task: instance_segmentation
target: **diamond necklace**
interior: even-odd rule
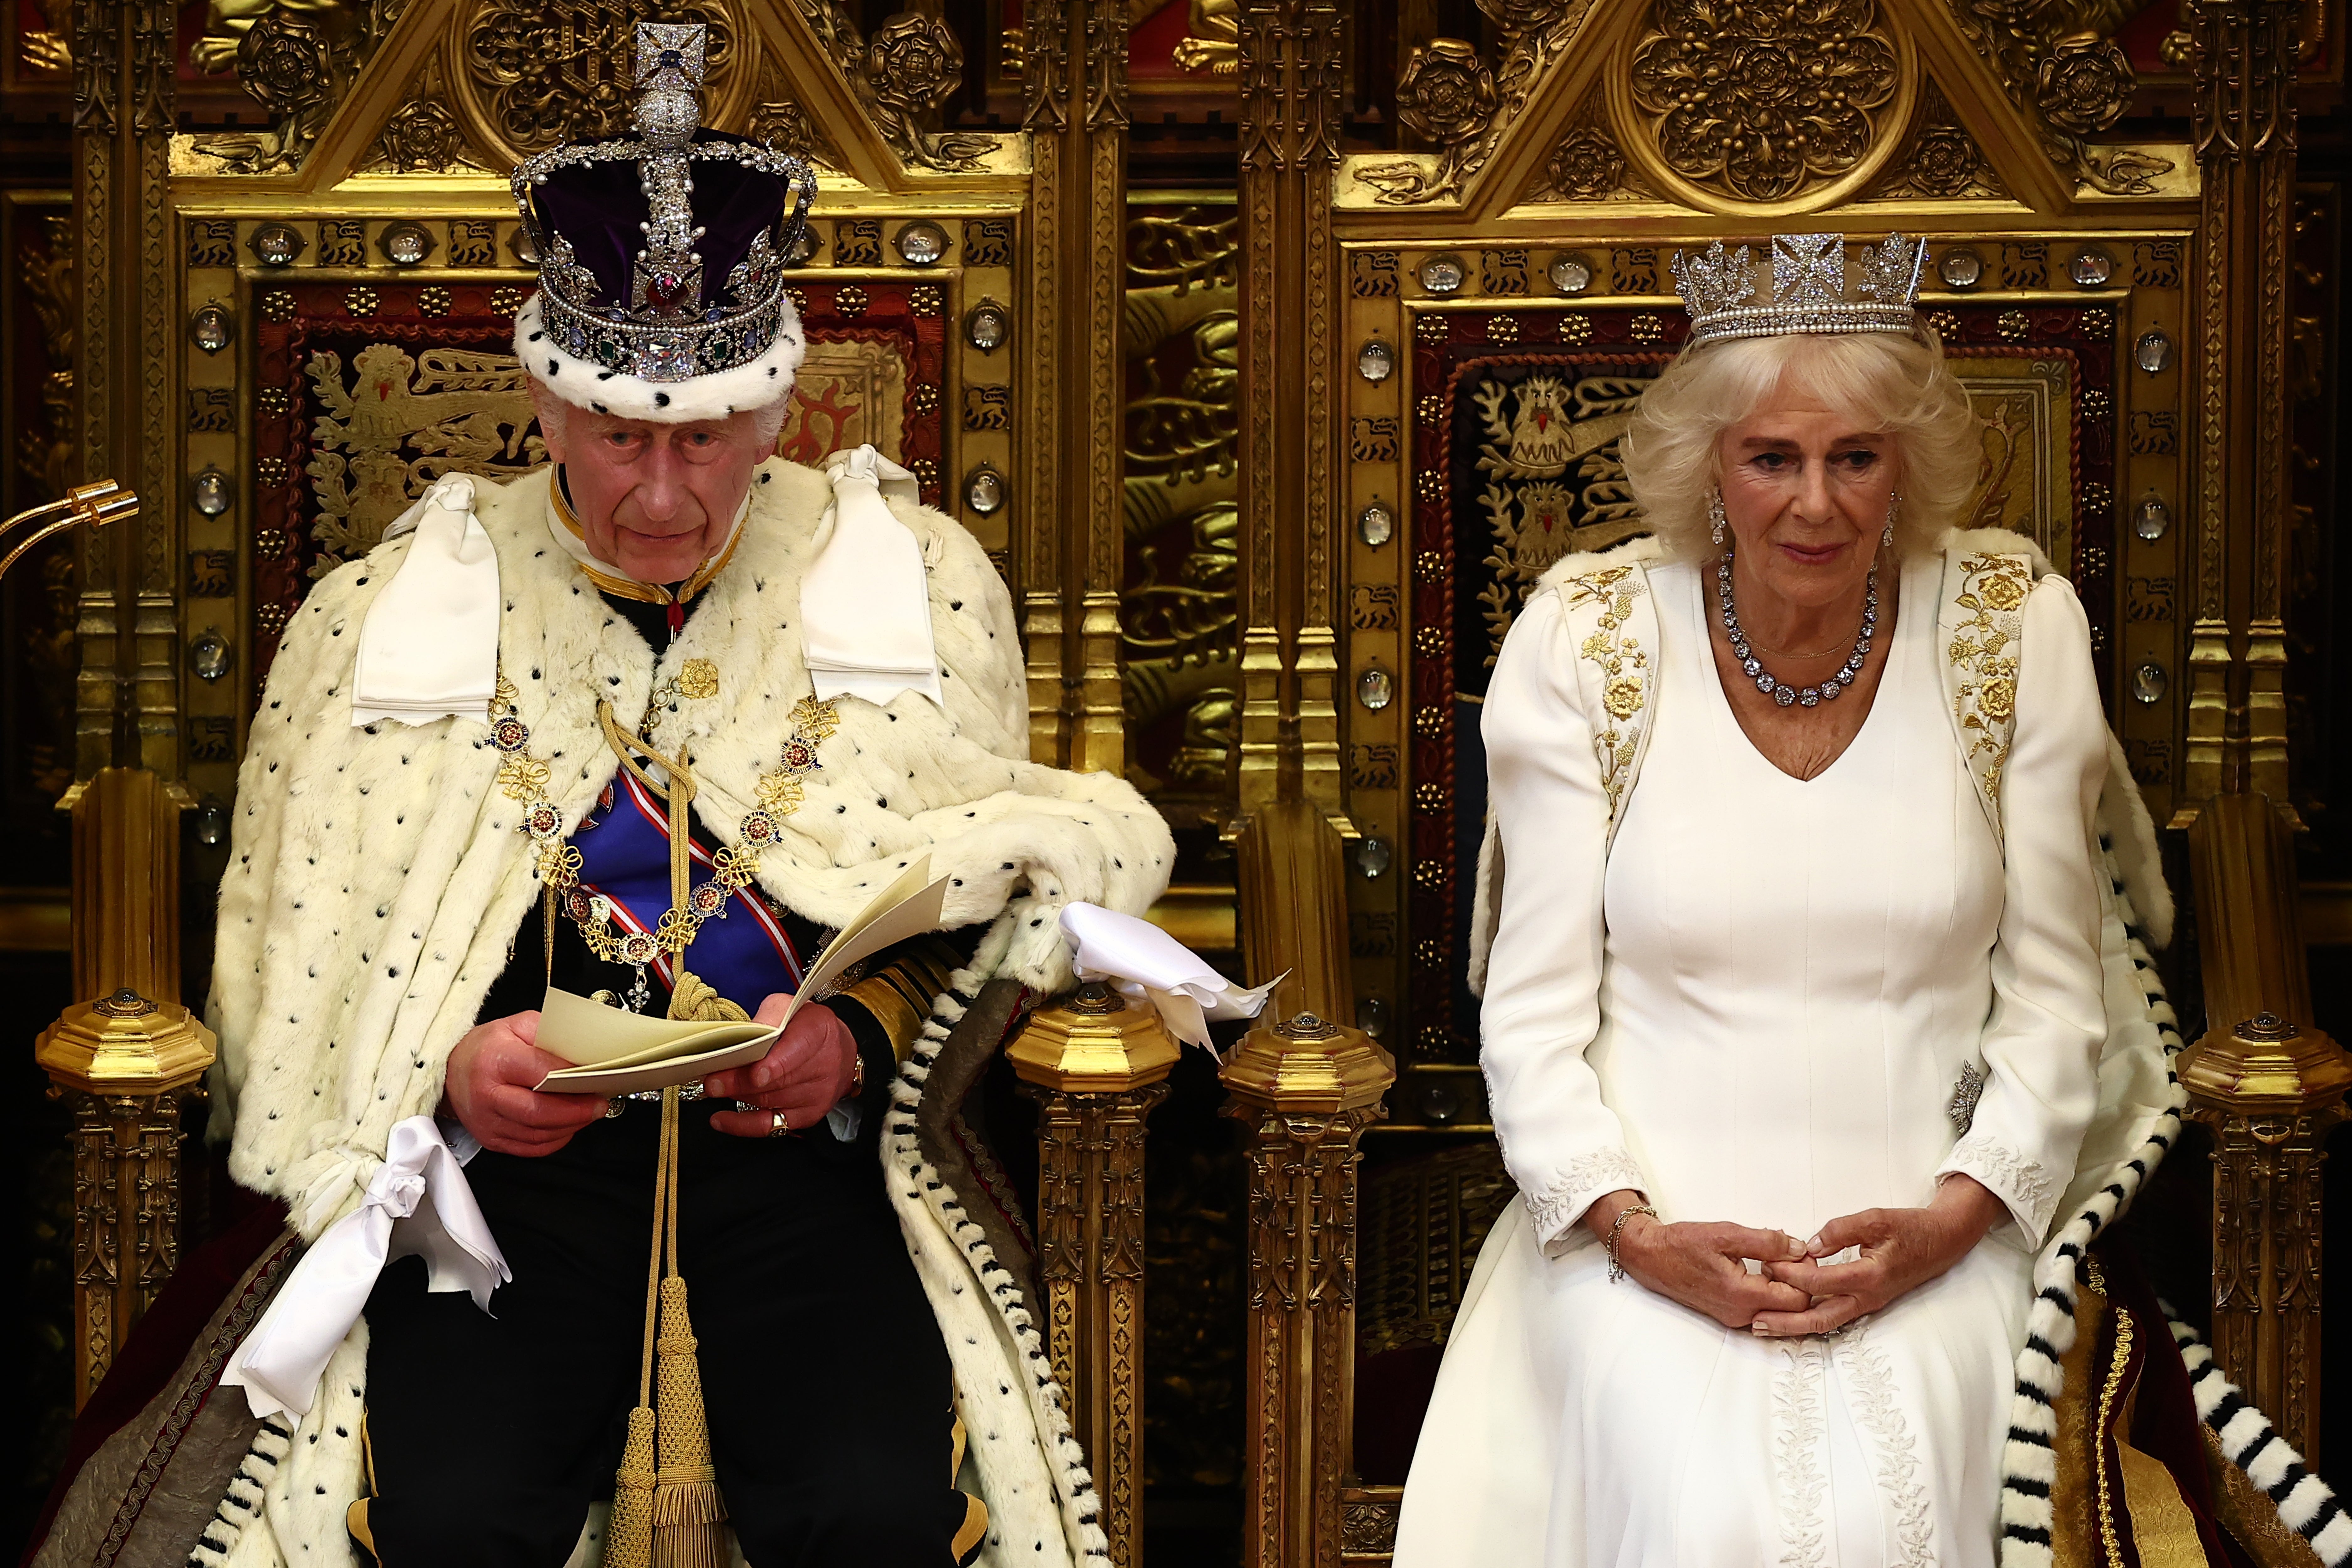
[[[1876,591],[1877,567],[1874,565],[1869,574],[1861,625],[1853,649],[1843,667],[1833,676],[1814,686],[1800,689],[1783,683],[1764,668],[1738,618],[1732,595],[1732,555],[1727,551],[1716,573],[1716,596],[1720,617],[1733,652],[1744,673],[1752,679],[1758,689],[1780,706],[1817,707],[1822,701],[1836,700],[1862,669],[1873,646],[1878,602]]]

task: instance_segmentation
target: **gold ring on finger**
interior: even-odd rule
[[[783,1110],[776,1109],[771,1110],[772,1125],[766,1136],[772,1138],[785,1136],[791,1130],[787,1115]]]

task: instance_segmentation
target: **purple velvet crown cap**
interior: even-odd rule
[[[643,163],[626,156],[557,169],[529,188],[544,249],[559,237],[569,242],[577,261],[593,273],[601,286],[596,308],[628,307],[633,276],[651,208],[639,179]],[[701,310],[740,309],[752,301],[722,297],[728,277],[762,231],[780,246],[786,238],[778,231],[793,200],[786,180],[726,158],[696,158],[691,163],[693,185],[690,200],[694,224],[705,231],[696,248],[703,259]],[[757,145],[745,138],[705,129],[694,133],[695,144],[729,143]]]

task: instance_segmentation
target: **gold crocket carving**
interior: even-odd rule
[[[1190,0],[1186,36],[1176,44],[1171,54],[1175,64],[1186,73],[1203,73],[1217,77],[1234,77],[1239,74],[1239,0]],[[1160,0],[1134,0],[1130,23],[1139,23],[1160,7]]]

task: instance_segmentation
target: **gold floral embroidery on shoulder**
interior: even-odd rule
[[[1591,665],[1600,677],[1602,713],[1594,715],[1594,743],[1612,825],[1617,818],[1640,746],[1651,689],[1650,657],[1638,639],[1625,630],[1635,600],[1647,591],[1640,566],[1629,564],[1595,569],[1564,577],[1559,587],[1565,606],[1572,611],[1597,605],[1599,612],[1593,631],[1579,645],[1579,655]]]
[[[1976,775],[1989,803],[1998,807],[2003,772],[2014,734],[2016,687],[2023,607],[2034,584],[2032,564],[2026,556],[1984,552],[1967,557],[1960,563],[1961,585],[1952,603],[1961,614],[1946,653],[1954,675],[1953,698],[1967,763]]]

